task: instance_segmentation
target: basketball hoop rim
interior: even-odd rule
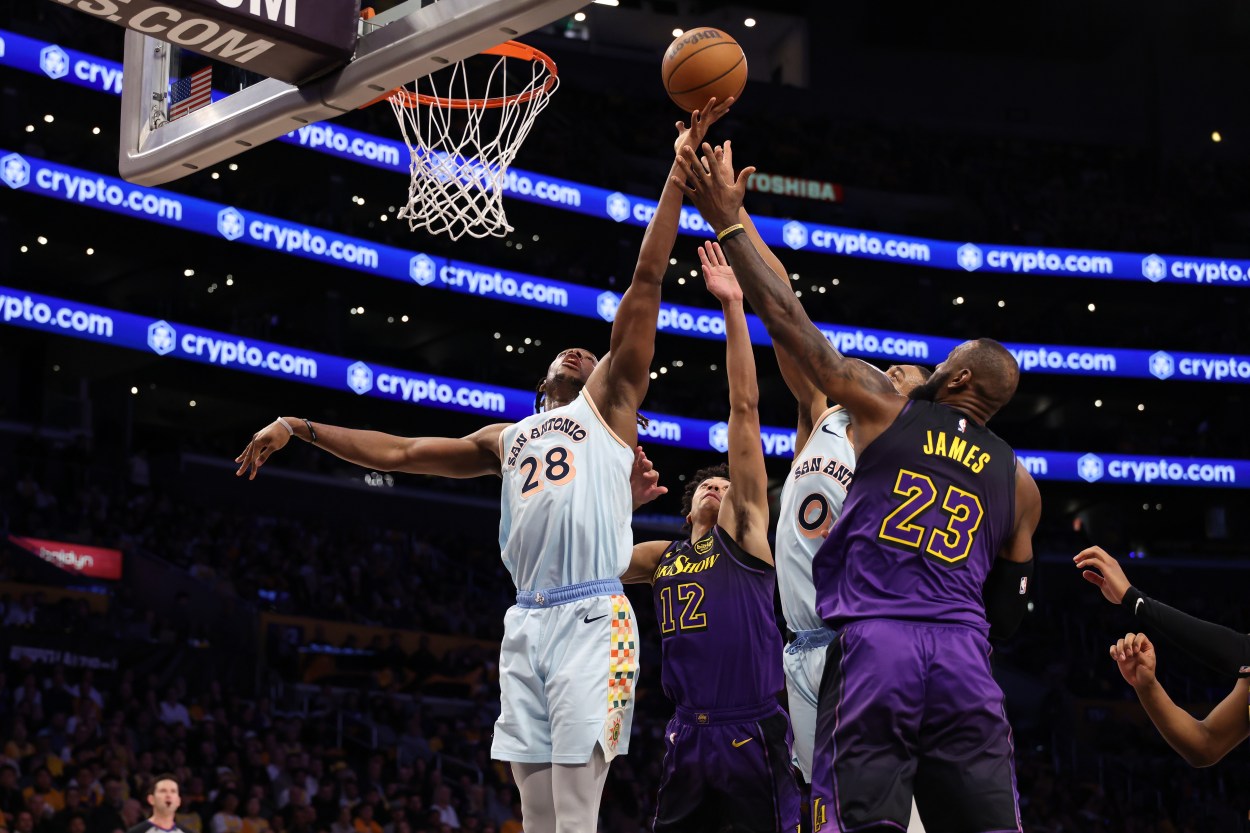
[[[411,109],[423,106],[434,106],[447,109],[465,110],[474,109],[497,109],[528,102],[536,97],[550,92],[558,82],[558,72],[556,64],[552,58],[537,48],[515,41],[505,41],[478,54],[521,59],[541,63],[546,67],[548,74],[542,85],[516,94],[482,99],[466,98],[444,98],[423,93],[413,93],[402,87],[396,88],[363,105],[361,109],[385,101]]]

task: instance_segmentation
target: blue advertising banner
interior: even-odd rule
[[[1160,254],[1029,247],[929,239],[768,217],[754,217],[762,237],[772,247],[957,271],[1060,277],[1095,278],[1178,284],[1250,285],[1250,261]],[[645,226],[655,211],[654,200],[514,168],[509,170],[505,192],[514,198],[624,224]],[[0,65],[119,95],[123,68],[117,63],[0,29]],[[280,140],[354,162],[407,174],[408,149],[400,142],[325,123],[303,126]],[[710,238],[712,230],[695,210],[683,207],[680,224],[681,232]]]
[[[44,196],[404,282],[611,322],[621,298],[618,294],[536,276],[415,252],[163,190],[136,186],[122,180],[0,149],[0,182],[15,190],[27,190]],[[1182,351],[1061,346],[1007,342],[1023,372],[1127,378],[1179,379],[1250,384],[1250,356],[1205,354]],[[816,322],[817,326],[834,347],[847,355],[899,363],[938,364],[958,342],[954,339]],[[682,305],[663,304],[657,325],[661,332],[719,341],[724,341],[724,321],[719,311]],[[764,325],[756,316],[748,316],[749,331],[754,344],[771,345]]]
[[[92,341],[173,358],[327,388],[333,390],[480,416],[497,421],[515,421],[532,413],[533,391],[507,388],[377,364],[277,344],[0,286],[0,324]],[[1047,451],[1018,451],[1020,462],[1039,480],[1074,481],[1250,489],[1250,461]],[[728,448],[728,423],[651,413],[650,424],[639,431],[640,441],[724,454]],[[794,453],[795,431],[771,426],[761,428],[761,442],[767,455],[786,459]]]

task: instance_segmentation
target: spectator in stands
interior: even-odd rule
[[[211,833],[241,833],[242,827],[242,819],[236,814],[239,802],[237,794],[233,792],[226,792],[221,796],[219,809],[213,816],[211,820]]]
[[[54,813],[65,808],[64,794],[53,786],[52,777],[47,766],[40,762],[34,772],[34,783],[23,790],[23,796],[28,805],[33,797],[38,797]]]
[[[354,824],[352,808],[345,805],[338,807],[338,812],[335,820],[329,827],[330,833],[354,833]]]
[[[18,786],[18,768],[12,764],[2,764],[0,768],[0,812],[4,817],[1,821],[7,826],[12,825],[17,812],[24,807],[24,799],[21,790]]]
[[[374,805],[363,801],[357,809],[355,818],[353,822],[353,828],[356,833],[382,833],[382,827],[374,817]]]
[[[167,689],[165,698],[160,704],[160,719],[162,723],[169,725],[181,725],[186,728],[191,728],[190,716],[187,707],[178,700],[178,691],[172,686]]]
[[[100,804],[91,814],[88,824],[89,833],[114,833],[117,829],[128,830],[131,825],[125,825],[122,816],[122,811],[125,800],[124,785],[123,780],[113,775],[108,775],[103,779],[104,797]]]
[[[445,785],[441,785],[434,788],[431,805],[431,810],[437,812],[439,821],[455,830],[460,829],[460,821],[456,810],[451,802],[451,789]]]
[[[241,827],[242,833],[270,833],[271,827],[268,821],[261,813],[261,799],[254,795],[247,800]]]

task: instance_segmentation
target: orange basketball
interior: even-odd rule
[[[662,65],[662,79],[666,90],[672,99],[686,113],[704,107],[710,97],[715,96],[720,103],[731,97],[739,98],[747,82],[747,61],[742,49],[735,39],[723,31],[710,27],[701,27],[687,31],[677,37],[666,51]]]

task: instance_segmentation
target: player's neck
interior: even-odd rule
[[[701,540],[709,534],[710,534],[716,523],[716,518],[709,520],[698,520],[693,522],[692,525],[690,540],[693,543]]]
[[[150,819],[151,824],[161,828],[169,829],[174,827],[176,823],[174,813],[164,814],[155,811]]]
[[[957,395],[939,400],[938,404],[944,405],[965,414],[977,424],[984,426],[995,411],[978,397],[973,395]]]

